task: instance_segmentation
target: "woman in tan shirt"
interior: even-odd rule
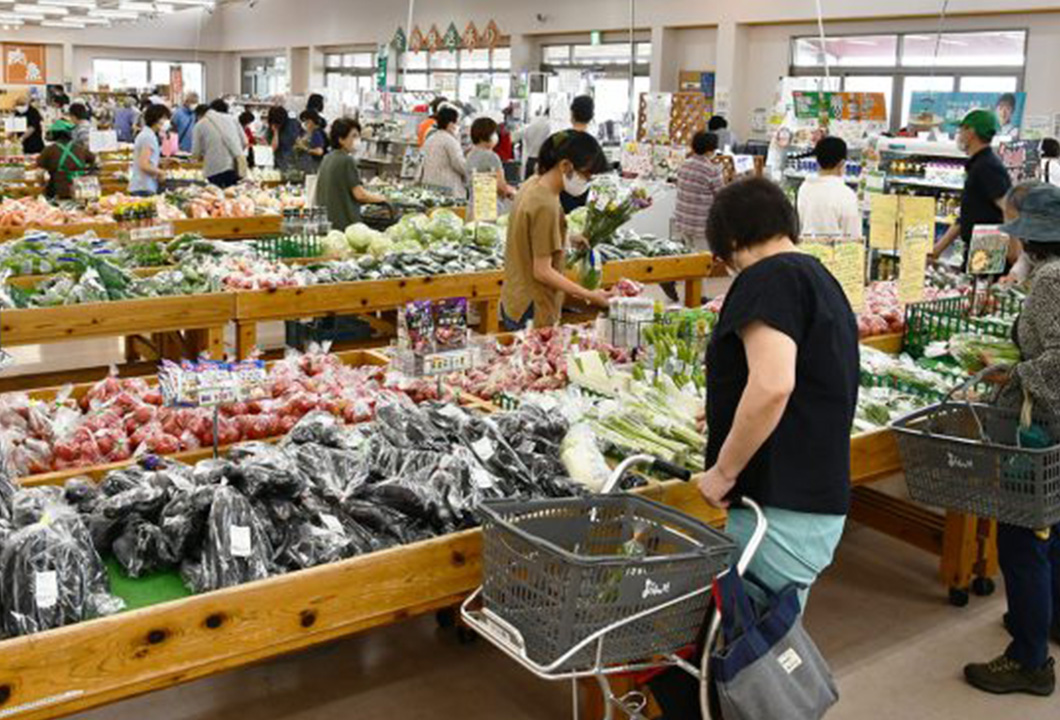
[[[505,276],[501,299],[501,320],[508,331],[523,329],[532,320],[537,328],[558,324],[564,296],[568,295],[600,307],[608,307],[609,293],[602,290],[588,290],[564,276],[567,225],[560,201],[561,191],[577,197],[585,194],[593,174],[607,170],[606,158],[597,141],[587,133],[567,129],[553,135],[544,143],[538,156],[537,175],[525,182],[515,198],[509,221],[504,266]]]

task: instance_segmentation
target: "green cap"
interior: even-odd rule
[[[75,130],[75,125],[67,120],[59,118],[49,128],[49,133],[71,133]]]
[[[961,127],[966,127],[972,129],[978,136],[986,141],[990,141],[1000,130],[1000,126],[996,115],[991,111],[983,109],[977,109],[969,112],[960,123]]]

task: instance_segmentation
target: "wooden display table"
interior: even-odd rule
[[[248,239],[277,234],[281,232],[282,218],[278,215],[261,215],[245,218],[216,218],[182,219],[172,221],[175,234],[197,233],[208,239]],[[116,236],[118,228],[115,222],[99,222],[95,223],[73,224],[40,227],[36,226],[19,226],[0,229],[0,242],[20,239],[27,231],[38,230],[60,233],[67,236],[79,235],[91,231],[103,238],[112,238]]]

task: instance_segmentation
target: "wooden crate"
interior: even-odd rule
[[[903,334],[900,333],[875,336],[867,338],[861,340],[861,344],[881,351],[889,354],[896,355],[901,352],[903,343]]]

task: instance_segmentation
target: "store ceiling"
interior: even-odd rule
[[[212,9],[216,4],[216,0],[162,0],[156,1],[133,0],[0,0],[0,25],[7,29],[24,25],[72,29],[109,26],[118,23],[134,21],[147,17],[153,17],[195,7]]]

